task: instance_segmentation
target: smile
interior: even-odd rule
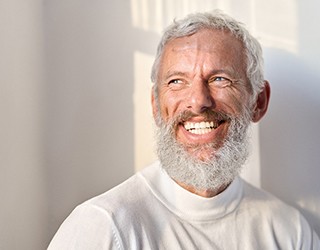
[[[218,127],[221,123],[212,121],[208,121],[204,122],[185,122],[183,126],[188,132],[199,135],[210,133],[210,132]]]

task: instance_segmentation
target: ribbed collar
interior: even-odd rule
[[[206,221],[220,218],[234,211],[240,202],[243,194],[243,181],[238,177],[228,186],[228,188],[218,195],[211,198],[206,198],[192,193],[183,188],[170,178],[166,172],[161,167],[159,162],[156,162],[139,173],[139,174],[145,181],[153,193],[167,208],[180,217],[184,219],[199,221]]]

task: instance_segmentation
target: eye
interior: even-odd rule
[[[173,85],[182,84],[183,83],[182,80],[178,79],[172,79],[174,80],[170,80],[168,83],[168,85],[172,84]]]
[[[173,80],[169,80],[167,84],[168,87],[173,90],[178,90],[182,89],[185,85],[185,81],[181,79],[171,79]]]
[[[223,77],[217,76],[219,77],[215,77],[214,80],[215,81],[224,81],[229,79]]]
[[[212,85],[219,87],[226,87],[231,85],[232,83],[233,82],[229,79],[225,77],[220,76],[217,76],[213,77],[213,78],[209,80],[209,84]]]

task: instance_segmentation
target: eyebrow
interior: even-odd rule
[[[234,76],[238,75],[238,72],[232,69],[220,69],[218,70],[212,70],[210,74],[212,75],[221,74],[226,74],[230,76]]]
[[[233,78],[237,78],[239,77],[239,73],[232,69],[216,69],[218,70],[213,69],[215,70],[211,70],[209,74],[210,76],[220,74],[225,74]],[[188,76],[188,73],[180,71],[171,71],[169,70],[166,74],[164,80],[165,81],[166,81],[172,77],[177,76],[184,77]]]
[[[188,75],[187,73],[179,71],[168,71],[165,76],[164,81],[166,81],[172,77],[175,76],[180,76],[184,77]]]

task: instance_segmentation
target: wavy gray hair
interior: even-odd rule
[[[248,31],[242,24],[231,17],[218,10],[216,10],[211,13],[197,13],[189,15],[183,19],[176,21],[176,20],[166,29],[158,46],[156,57],[152,68],[151,79],[155,86],[154,90],[156,99],[158,94],[156,83],[158,79],[158,74],[161,58],[165,45],[170,41],[177,38],[191,35],[202,29],[226,30],[231,32],[234,36],[242,42],[246,51],[246,61],[247,63],[246,68],[247,76],[250,82],[253,92],[253,101],[262,88],[264,84],[263,59],[262,54],[262,49],[260,44]]]

